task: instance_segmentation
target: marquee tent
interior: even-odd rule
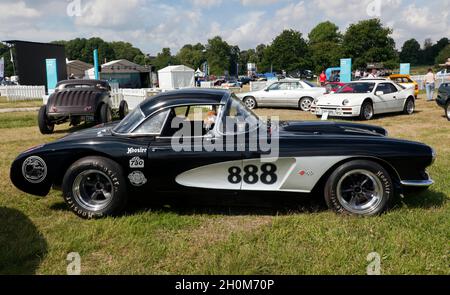
[[[174,66],[169,66],[158,71],[159,83],[159,88],[163,89],[168,90],[193,87],[195,86],[195,71],[187,66],[181,65]]]

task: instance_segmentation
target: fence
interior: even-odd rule
[[[121,101],[124,100],[127,102],[129,110],[131,110],[138,106],[141,102],[147,98],[158,94],[165,91],[155,88],[131,89],[122,89],[114,87],[111,91],[112,103],[113,108],[118,109]]]
[[[6,97],[9,102],[30,100],[41,99],[45,96],[46,92],[45,91],[45,86],[0,86],[0,96]]]
[[[450,82],[450,74],[446,74],[442,75],[436,75],[436,81],[435,88],[439,88],[441,84]],[[419,89],[424,91],[425,87],[424,83],[425,79],[425,75],[419,75],[417,76],[411,76],[411,79],[419,84]]]

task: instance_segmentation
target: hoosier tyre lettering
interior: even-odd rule
[[[65,201],[71,210],[81,217],[89,219],[114,215],[122,211],[126,203],[126,182],[123,175],[122,168],[115,162],[109,159],[101,157],[86,157],[76,162],[69,168],[64,177],[63,182],[63,193]]]
[[[386,210],[394,193],[393,188],[393,184],[390,176],[386,170],[376,162],[361,160],[356,160],[344,164],[339,167],[332,173],[327,182],[325,188],[325,199],[329,208],[339,213],[354,215],[371,216],[380,214]]]

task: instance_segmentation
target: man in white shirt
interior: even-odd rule
[[[375,69],[373,69],[371,73],[367,76],[367,78],[372,79],[378,78],[377,77],[377,70]]]
[[[424,80],[426,91],[427,97],[427,101],[433,101],[434,97],[435,83],[436,79],[435,74],[434,74],[432,69],[430,68],[425,76],[425,80]]]

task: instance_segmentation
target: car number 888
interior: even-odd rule
[[[228,169],[229,176],[228,177],[228,181],[233,184],[237,184],[243,181],[247,184],[254,185],[260,182],[266,185],[271,185],[277,182],[278,178],[276,173],[277,169],[276,165],[272,164],[265,164],[261,166],[261,174],[259,168],[255,165],[248,165],[244,167],[243,172],[240,167],[234,166]]]

